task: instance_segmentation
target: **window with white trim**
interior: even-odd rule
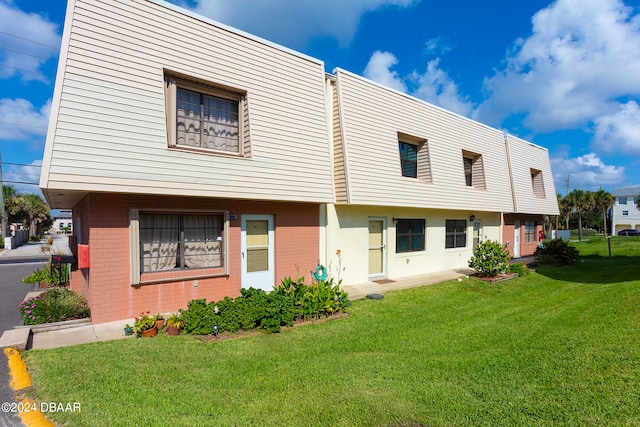
[[[622,196],[618,198],[618,204],[621,205],[626,205],[627,203],[627,198],[626,196]]]
[[[167,117],[168,143],[169,147],[223,154],[245,155],[247,142],[245,136],[246,97],[244,92],[225,89],[167,75],[165,79],[165,98]]]
[[[627,216],[629,215],[629,211],[627,210],[623,210],[621,213],[622,216]]]

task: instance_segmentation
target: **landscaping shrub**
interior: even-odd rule
[[[526,265],[525,263],[512,263],[514,264],[509,264],[507,271],[510,273],[517,273],[519,277],[525,276],[530,274],[531,271],[529,269]]]
[[[77,319],[86,318],[90,317],[90,310],[85,298],[66,288],[53,288],[35,297],[30,298],[19,305],[20,311],[24,319],[24,325],[31,325]]]
[[[182,312],[184,323],[184,332],[201,335],[211,334],[216,324],[218,332],[235,332],[241,329],[247,330],[256,328],[265,332],[279,332],[282,326],[291,326],[295,320],[302,319],[306,320],[343,312],[349,304],[347,293],[341,290],[339,286],[334,283],[332,279],[307,286],[302,278],[297,281],[287,278],[270,293],[255,288],[241,289],[241,295],[234,299],[227,297],[219,301],[207,304],[204,299],[192,300],[188,305],[188,309]]]
[[[510,256],[507,250],[498,242],[486,240],[480,243],[474,250],[474,252],[468,264],[472,268],[482,277],[493,277],[508,270]]]
[[[561,239],[554,239],[552,240],[544,240],[543,245],[537,248],[534,255],[536,261],[542,264],[563,265],[575,263],[578,260],[579,252],[575,247],[571,246],[565,241]]]
[[[184,321],[184,332],[200,335],[210,334],[212,332],[214,323],[214,317],[213,306],[207,304],[205,299],[196,299],[198,300],[193,300],[188,303],[188,308],[181,313]]]

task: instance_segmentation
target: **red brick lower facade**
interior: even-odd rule
[[[514,246],[518,240],[515,235],[516,229],[516,222],[519,222],[519,256],[521,257],[533,255],[540,241],[540,234],[543,229],[544,216],[540,215],[505,214],[503,218],[503,243],[508,250],[511,257],[517,256]],[[525,222],[533,223],[533,232],[527,233],[527,228]]]
[[[274,215],[275,284],[287,276],[297,277],[305,275],[310,282],[309,271],[314,270],[319,258],[319,204],[250,201],[130,195],[90,194],[80,201],[73,209],[75,236],[80,244],[89,244],[90,258],[90,268],[73,271],[71,281],[71,288],[86,297],[91,307],[93,323],[101,323],[134,317],[143,311],[164,313],[183,308],[193,299],[205,298],[209,301],[218,300],[226,296],[235,297],[239,295],[241,287],[241,215]],[[227,268],[228,274],[220,277],[203,277],[208,270],[195,270],[177,275],[182,277],[172,279],[176,274],[172,272],[159,282],[132,286],[131,275],[131,263],[140,261],[132,258],[130,248],[130,209],[159,209],[174,211],[223,211],[229,213]],[[197,280],[189,278],[190,274],[197,276]]]

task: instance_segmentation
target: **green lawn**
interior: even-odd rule
[[[493,285],[471,279],[390,293],[381,301],[362,300],[354,303],[348,318],[297,328],[278,334],[207,343],[185,336],[107,342],[52,350],[27,352],[25,356],[35,382],[35,397],[44,402],[81,402],[82,413],[50,414],[53,420],[73,426],[319,425],[350,426],[640,425],[640,240],[613,239],[614,258],[606,257],[606,239],[575,244],[585,256],[576,266],[539,268],[539,273]]]

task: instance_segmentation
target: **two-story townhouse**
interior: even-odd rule
[[[545,215],[556,215],[558,210],[547,150],[485,125],[383,86],[338,68],[328,80],[328,95],[333,105],[333,152],[336,203],[326,205],[327,232],[326,259],[333,271],[338,267],[344,283],[363,282],[380,278],[394,278],[465,267],[478,243],[486,239],[504,242],[514,257],[534,254]]]
[[[71,287],[87,297],[95,323],[132,317],[145,310],[164,312],[184,307],[193,298],[212,300],[238,295],[241,287],[271,288],[278,279],[314,270],[320,257],[319,226],[321,204],[334,202],[325,100],[325,75],[323,62],[212,21],[166,2],[143,0],[69,0],[40,183],[50,208],[72,208],[76,243],[88,246],[90,264],[73,273]]]
[[[640,230],[640,209],[638,209],[638,197],[640,194],[640,185],[626,187],[612,190],[612,194],[615,198],[615,202],[612,208],[612,226],[613,234],[617,234],[620,230],[627,229],[635,229]]]
[[[283,277],[305,275],[321,262],[346,284],[466,267],[475,245],[486,239],[504,242],[515,256],[531,254],[537,242],[530,242],[532,225],[538,233],[544,216],[558,213],[547,150],[340,69],[326,76],[323,62],[223,25],[161,0],[69,0],[40,184],[51,208],[72,208],[75,241],[87,256],[72,275],[71,287],[88,298],[94,323],[133,317],[141,311],[172,311],[199,297],[211,300],[238,295],[242,286],[269,289]]]

